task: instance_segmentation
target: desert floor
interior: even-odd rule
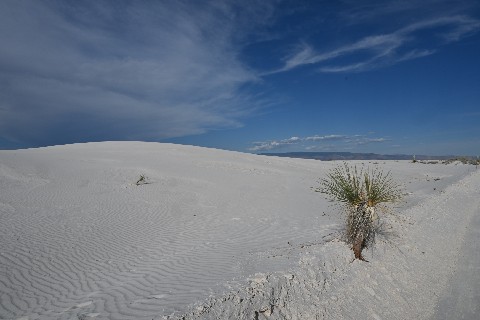
[[[136,142],[103,142],[0,152],[0,319],[427,319],[470,319],[478,313],[480,280],[479,266],[480,172],[475,166],[459,164],[424,164],[407,161],[352,161],[348,164],[388,171],[405,189],[404,199],[381,217],[386,226],[373,249],[364,253],[369,262],[354,261],[350,248],[340,240],[343,223],[342,210],[315,190],[327,171],[343,163],[270,157],[180,145]],[[147,177],[147,184],[135,185],[141,174]]]

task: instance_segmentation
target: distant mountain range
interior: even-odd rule
[[[371,153],[363,153],[341,152],[287,152],[285,153],[263,153],[260,155],[296,158],[311,159],[327,161],[334,160],[413,160],[413,155],[400,154],[392,155],[386,155]],[[452,155],[446,156],[437,156],[419,155],[415,155],[415,160],[445,160],[460,157]],[[463,157],[466,158],[474,158],[472,157]]]

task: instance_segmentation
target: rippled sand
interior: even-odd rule
[[[169,315],[193,314],[194,307],[213,299],[211,310],[222,310],[221,296],[244,289],[259,272],[271,280],[284,272],[287,278],[302,264],[321,263],[322,254],[336,253],[341,243],[331,242],[341,229],[343,218],[336,208],[313,190],[322,176],[338,163],[270,157],[179,145],[135,142],[106,142],[0,152],[0,299],[0,319],[160,319]],[[440,197],[453,185],[475,173],[473,166],[412,164],[405,161],[382,161],[378,164],[364,163],[391,171],[394,178],[403,183],[408,194],[396,210],[401,214],[420,209],[433,197]],[[149,183],[141,185],[134,184],[143,173]],[[349,261],[351,252],[347,248],[338,255]],[[252,315],[259,311],[253,306],[246,307]],[[214,318],[205,311],[200,318]]]

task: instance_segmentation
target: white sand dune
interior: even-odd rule
[[[457,268],[470,220],[479,214],[480,200],[478,196],[480,175],[474,166],[456,164],[444,165],[429,165],[390,161],[366,164],[391,171],[394,178],[403,184],[408,194],[396,210],[400,218],[390,219],[396,231],[377,243],[376,250],[365,254],[370,263],[352,261],[353,255],[344,244],[333,239],[341,228],[343,217],[322,195],[313,191],[319,178],[339,163],[269,157],[180,145],[136,142],[104,142],[12,151],[0,151],[0,319],[154,319],[171,318],[200,319],[381,319],[428,319],[435,316],[436,305],[448,292],[449,282]],[[142,173],[148,177],[148,185],[134,185]]]

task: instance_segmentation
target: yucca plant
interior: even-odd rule
[[[399,185],[394,182],[389,172],[385,174],[381,170],[377,168],[370,170],[363,167],[358,170],[356,166],[351,167],[344,163],[343,166],[339,166],[331,170],[324,179],[320,181],[321,186],[316,190],[325,194],[332,200],[341,202],[344,206],[347,212],[346,223],[346,240],[352,247],[356,259],[365,260],[362,255],[363,249],[373,245],[379,226],[379,219],[376,209],[380,203],[391,203],[400,200],[402,196],[402,191]]]

